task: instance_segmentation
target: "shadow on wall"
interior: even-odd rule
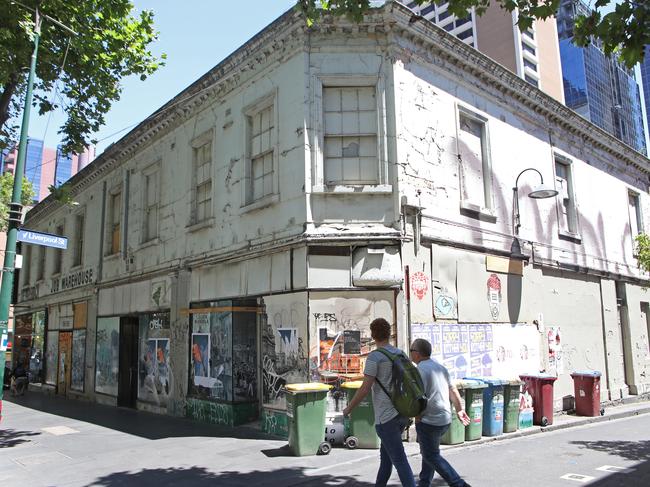
[[[619,457],[627,460],[641,462],[636,465],[628,468],[624,471],[614,473],[608,476],[589,483],[590,487],[619,487],[625,485],[650,485],[650,441],[573,441],[572,444],[582,446],[583,448],[605,453],[611,456]]]
[[[276,485],[289,486],[293,485],[310,486],[339,485],[367,487],[375,484],[355,480],[353,476],[317,475],[307,475],[305,468],[284,468],[271,471],[231,472],[212,472],[200,467],[147,469],[134,472],[117,472],[95,479],[90,485],[100,487],[115,487],[132,486],[145,487],[152,486],[159,487],[176,485],[189,486],[198,486],[205,485],[215,486]]]

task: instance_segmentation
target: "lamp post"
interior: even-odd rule
[[[42,15],[39,10],[40,0],[33,9],[17,1],[13,1],[13,3],[32,11],[34,15],[34,27],[33,40],[34,46],[31,59],[26,91],[17,159],[14,174],[12,198],[9,208],[8,224],[4,262],[2,270],[2,278],[0,290],[0,338],[1,342],[0,351],[2,362],[0,369],[0,384],[4,378],[4,361],[5,349],[4,344],[8,335],[8,322],[14,278],[17,235],[19,226],[22,222],[22,212],[23,208],[21,201],[28,133],[33,94],[33,87],[35,75],[42,20],[45,18],[74,35],[76,32],[47,15]],[[1,417],[3,388],[0,388],[0,421]]]
[[[521,225],[520,219],[519,200],[519,194],[518,185],[520,177],[527,171],[534,171],[540,176],[540,184],[534,188],[527,196],[533,199],[545,199],[557,196],[558,192],[557,190],[550,186],[545,184],[541,173],[536,168],[526,168],[520,172],[516,179],[515,185],[513,188],[514,198],[513,196],[514,229],[515,235],[519,235],[519,229]]]

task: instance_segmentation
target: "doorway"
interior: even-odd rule
[[[57,393],[61,395],[66,395],[70,385],[71,372],[72,342],[72,332],[60,332],[59,335],[58,351],[59,349],[58,360]]]
[[[117,405],[124,407],[135,408],[137,397],[137,384],[138,328],[138,321],[137,317],[120,317],[119,350],[119,361],[118,394]]]

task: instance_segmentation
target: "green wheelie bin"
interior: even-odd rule
[[[442,436],[441,441],[442,444],[449,445],[462,444],[465,440],[465,427],[460,420],[452,403],[451,405],[452,421],[449,428],[446,433]],[[465,396],[464,381],[460,380],[455,380],[454,384],[458,391],[461,397],[461,403],[465,404]]]
[[[517,431],[519,424],[520,398],[521,387],[524,383],[518,379],[509,379],[504,385],[504,412],[503,429],[504,433],[508,433]]]
[[[483,406],[483,391],[488,385],[479,381],[465,379],[464,384],[466,411],[470,419],[470,423],[465,429],[465,440],[469,441],[481,439],[482,434]]]
[[[294,455],[299,456],[322,454],[328,454],[331,450],[331,444],[324,441],[324,434],[326,411],[326,399],[330,386],[325,384],[315,382],[300,384],[290,384],[285,387],[285,395],[287,402],[287,415],[289,422],[289,436],[288,443]]]
[[[345,445],[349,448],[376,449],[380,449],[380,441],[376,433],[374,411],[370,394],[350,413],[350,417],[345,419]],[[350,381],[342,384],[341,387],[345,392],[348,405],[361,386],[362,381]]]

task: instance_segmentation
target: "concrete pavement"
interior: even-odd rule
[[[371,474],[360,477],[356,473],[361,465],[370,471],[376,470],[378,455],[376,451],[335,448],[329,456],[292,457],[284,441],[266,438],[256,427],[223,428],[182,419],[58,398],[30,391],[24,398],[5,397],[3,423],[0,430],[0,486],[48,486],[201,485],[205,484],[231,486],[255,484],[264,485],[372,485]],[[607,407],[605,417],[583,418],[567,415],[556,416],[553,425],[544,428],[536,427],[492,439],[486,438],[460,446],[446,448],[458,451],[497,441],[507,443],[509,439],[630,416],[650,413],[650,401],[641,401]],[[415,466],[419,460],[418,444],[410,443],[405,446]]]

